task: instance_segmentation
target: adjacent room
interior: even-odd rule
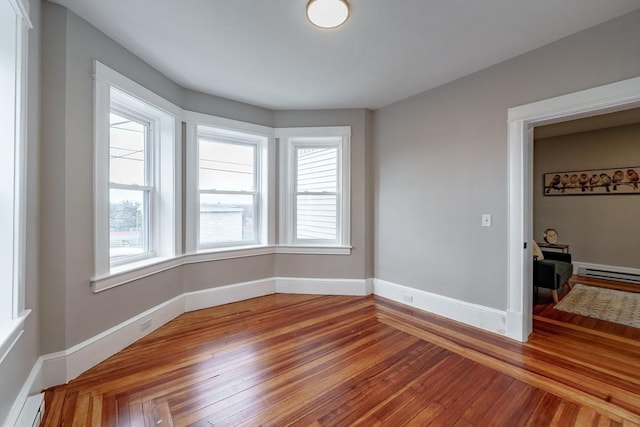
[[[502,0],[0,0],[0,235],[0,400],[0,426],[385,425],[395,426],[640,425],[640,0],[558,0],[541,2]]]

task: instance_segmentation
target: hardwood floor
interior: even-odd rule
[[[541,289],[538,297],[539,303],[533,308],[534,319],[543,322],[554,324],[558,322],[571,324],[598,332],[626,337],[631,339],[640,340],[640,329],[593,318],[556,310],[550,295],[546,290]],[[586,285],[618,290],[627,292],[640,293],[640,285],[627,283],[588,278],[574,275],[570,280],[571,284],[580,283]],[[567,291],[567,287],[565,287],[560,297],[564,297]]]
[[[535,320],[535,331],[528,343],[522,344],[376,297],[313,296],[279,294],[184,314],[69,383],[47,390],[44,425],[167,426],[287,425],[494,426],[640,426],[640,342],[621,336],[598,334],[575,325]]]

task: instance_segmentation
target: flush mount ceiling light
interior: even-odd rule
[[[307,4],[306,13],[310,22],[318,27],[327,29],[337,27],[344,23],[348,19],[350,11],[347,0],[309,0]]]

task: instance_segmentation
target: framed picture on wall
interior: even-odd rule
[[[589,195],[640,194],[640,166],[632,166],[615,168],[543,173],[543,186],[544,196]]]

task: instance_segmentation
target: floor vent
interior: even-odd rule
[[[578,275],[593,278],[617,281],[632,283],[640,285],[640,274],[625,272],[585,267],[578,267]]]

